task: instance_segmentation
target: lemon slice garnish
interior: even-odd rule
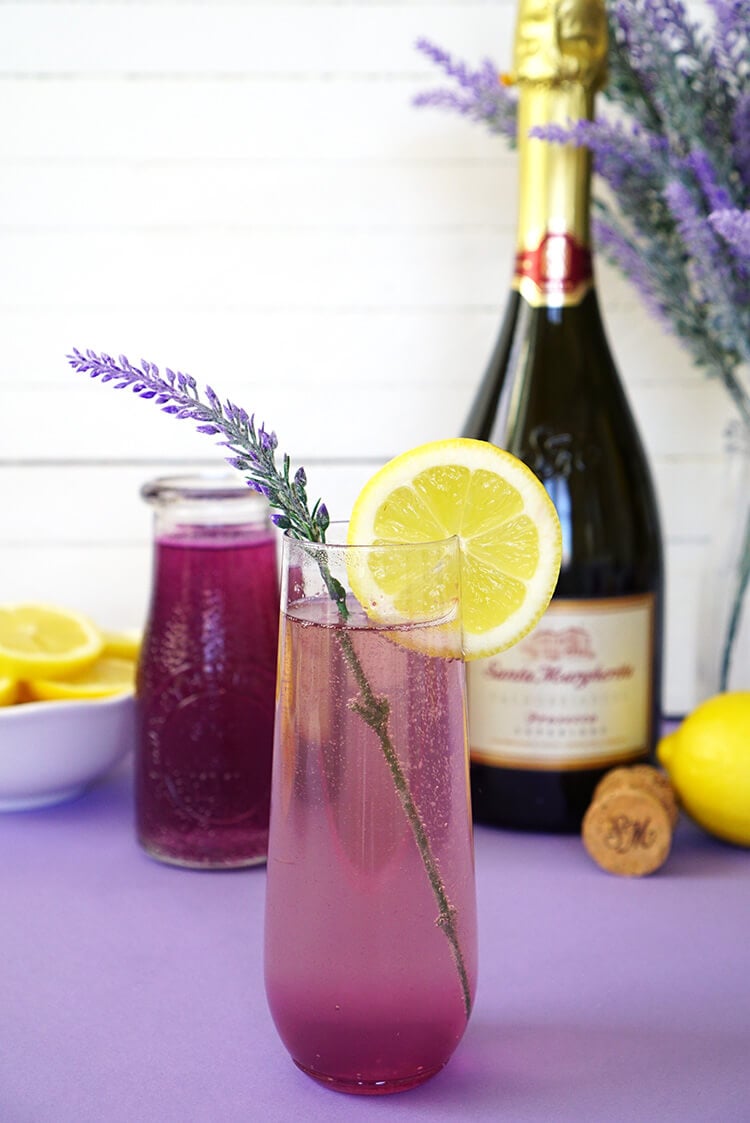
[[[431,542],[457,535],[461,554],[461,602],[464,658],[471,659],[487,656],[512,646],[535,626],[549,603],[557,581],[561,557],[561,529],[554,506],[538,478],[517,458],[489,443],[464,437],[427,443],[388,461],[364,486],[353,507],[348,534],[349,544],[380,544],[374,565],[353,565],[348,572],[352,590],[372,619],[390,625],[400,618],[405,621],[415,612],[414,585],[425,580],[424,571],[411,568],[408,552],[394,552],[389,561],[388,544]],[[424,604],[430,603],[431,590],[423,589]]]
[[[76,613],[47,605],[27,604],[0,607],[0,675],[18,679],[27,679],[73,673],[94,661],[101,652],[103,645],[101,634],[87,618]]]
[[[28,693],[32,699],[41,701],[75,699],[81,700],[106,697],[121,693],[129,692],[134,689],[135,673],[135,664],[133,660],[103,654],[91,665],[64,678],[31,680],[27,684]]]

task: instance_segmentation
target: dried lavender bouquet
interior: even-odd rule
[[[714,16],[711,29],[691,20],[680,0],[616,0],[607,7],[610,28],[609,79],[604,94],[618,115],[599,115],[594,122],[571,122],[570,129],[537,130],[541,136],[588,146],[593,155],[597,186],[594,232],[599,250],[634,283],[650,311],[687,345],[695,362],[723,381],[744,421],[750,426],[750,391],[741,376],[741,366],[750,364],[750,0],[706,0]],[[423,38],[416,45],[452,79],[453,86],[416,95],[415,104],[453,109],[513,142],[516,130],[516,93],[499,79],[496,66],[487,60],[475,71]]]

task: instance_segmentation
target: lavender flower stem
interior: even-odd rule
[[[467,970],[460,943],[456,922],[456,910],[449,900],[436,859],[433,855],[428,833],[391,740],[389,729],[390,706],[386,697],[374,695],[355,650],[350,635],[344,631],[340,636],[342,651],[359,686],[361,700],[352,704],[352,708],[376,734],[394,781],[395,788],[422,859],[438,908],[437,926],[442,929],[448,940],[457,969],[467,1020],[471,1011],[471,992]]]
[[[734,646],[737,638],[743,607],[745,595],[750,587],[750,504],[747,509],[747,520],[744,532],[742,548],[740,554],[736,588],[733,593],[729,619],[722,652],[719,681],[719,691],[726,691],[729,687],[729,680]]]
[[[285,455],[279,470],[275,456],[278,443],[275,433],[267,431],[263,425],[257,430],[252,416],[231,402],[222,403],[212,387],[205,387],[203,403],[193,377],[167,369],[162,377],[157,366],[144,359],[137,368],[122,354],[117,361],[107,354],[74,349],[67,359],[74,369],[104,382],[114,380],[116,389],[129,388],[143,398],[156,401],[166,413],[198,422],[197,431],[224,438],[220,443],[232,452],[227,462],[245,474],[249,486],[262,493],[276,511],[274,524],[296,538],[323,544],[330,520],[327,509],[318,499],[311,513],[307,506],[306,475],[301,467],[290,481],[290,458]],[[341,647],[357,683],[361,698],[351,706],[377,737],[438,904],[439,914],[437,923],[447,937],[457,969],[467,1019],[471,1009],[471,995],[466,967],[458,937],[455,908],[451,905],[432,850],[428,833],[394,748],[388,727],[390,708],[387,697],[375,695],[346,629],[340,633]],[[328,591],[344,623],[349,617],[344,586],[331,574],[324,550],[312,550]]]
[[[714,368],[737,410],[744,425],[750,430],[750,395],[738,377],[735,367],[728,363],[725,355],[719,351],[714,360]]]

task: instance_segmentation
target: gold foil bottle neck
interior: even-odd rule
[[[516,82],[554,85],[570,82],[581,83],[595,92],[605,85],[608,39],[607,18],[604,0],[520,0],[515,43],[514,76]]]

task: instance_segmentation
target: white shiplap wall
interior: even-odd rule
[[[106,627],[139,625],[146,610],[150,562],[150,517],[137,495],[143,480],[165,471],[220,462],[209,440],[151,406],[71,373],[64,358],[71,345],[131,354],[188,371],[269,421],[335,515],[343,517],[372,468],[409,445],[458,431],[497,331],[508,283],[515,217],[515,158],[479,128],[448,115],[411,108],[410,97],[438,77],[412,46],[422,33],[475,62],[488,54],[508,64],[515,5],[509,0],[443,2],[359,0],[144,2],[0,2],[0,585],[2,600],[44,599],[85,609]],[[666,709],[681,713],[696,699],[697,601],[727,410],[724,396],[646,316],[626,283],[600,265],[600,285],[611,338],[654,465],[668,539]]]

